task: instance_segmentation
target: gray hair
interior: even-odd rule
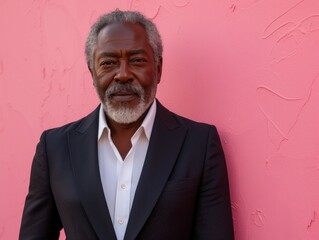
[[[148,40],[149,44],[153,51],[156,64],[162,56],[163,49],[161,37],[159,33],[155,24],[151,20],[146,18],[145,16],[138,12],[132,11],[122,11],[117,9],[114,11],[101,16],[92,26],[86,41],[85,50],[86,61],[90,69],[93,69],[93,53],[96,47],[97,43],[97,38],[100,31],[106,26],[113,23],[132,23],[141,25],[144,29],[146,33]]]

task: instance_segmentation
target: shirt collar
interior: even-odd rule
[[[149,142],[150,138],[154,122],[156,113],[157,106],[156,105],[156,101],[154,100],[150,108],[141,125],[137,131],[139,131],[139,129],[143,129],[146,137],[148,137],[147,138]],[[109,137],[111,132],[109,127],[107,124],[106,117],[103,108],[102,104],[100,105],[99,114],[99,121],[98,136],[98,140],[100,139],[103,133],[104,129],[107,129]]]

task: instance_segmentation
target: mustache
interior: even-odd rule
[[[137,85],[133,85],[130,83],[115,83],[115,84],[109,87],[105,92],[105,96],[109,98],[113,96],[111,95],[114,95],[122,92],[135,94],[139,96],[142,96],[144,92],[143,88],[141,86]]]

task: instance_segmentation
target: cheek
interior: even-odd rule
[[[101,100],[104,99],[105,95],[105,93],[106,87],[102,86],[100,81],[94,81],[94,86],[96,90],[96,92],[98,96]]]
[[[145,88],[148,88],[154,84],[154,81],[157,81],[157,75],[155,71],[149,70],[146,70],[136,73],[136,75],[141,86]]]
[[[112,82],[112,78],[108,77],[110,76],[104,75],[102,76],[96,77],[94,81],[94,85],[97,90],[102,91],[104,92],[109,86]]]
[[[114,78],[114,74],[111,72],[107,72],[102,68],[98,68],[93,72],[94,78],[94,84],[96,87],[103,88],[107,88],[107,86],[111,83],[113,78]]]

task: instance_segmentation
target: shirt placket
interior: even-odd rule
[[[115,216],[114,220],[115,224],[114,225],[118,234],[118,239],[123,239],[128,221],[129,217],[130,207],[130,200],[131,184],[133,165],[132,167],[133,161],[134,150],[131,149],[124,161],[121,158],[120,163],[118,160],[118,178],[116,192]]]

